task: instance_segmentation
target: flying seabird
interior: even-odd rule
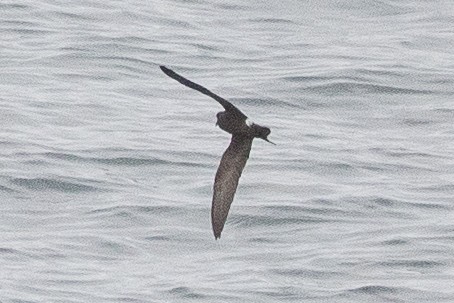
[[[250,121],[246,115],[228,101],[212,92],[206,88],[185,78],[164,66],[160,66],[160,69],[168,76],[188,87],[196,90],[216,100],[224,107],[225,111],[217,113],[217,120],[216,125],[232,135],[230,144],[223,155],[215,177],[213,198],[211,212],[212,226],[215,238],[216,239],[220,238],[232,202],[238,185],[239,180],[250,153],[253,139],[257,137],[273,144],[267,137],[271,132],[269,128],[261,126]]]

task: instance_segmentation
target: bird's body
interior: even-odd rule
[[[239,109],[223,98],[213,93],[207,89],[185,78],[164,66],[159,66],[165,74],[183,84],[213,98],[221,104],[226,110],[217,114],[217,125],[223,130],[233,135],[230,144],[223,155],[215,177],[211,214],[213,231],[216,239],[220,237],[232,202],[237,188],[240,177],[248,159],[254,138],[260,138],[271,143],[267,138],[270,133],[270,129],[251,122]]]

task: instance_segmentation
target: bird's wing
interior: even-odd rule
[[[253,138],[240,135],[232,135],[231,143],[226,150],[223,155],[215,177],[214,189],[211,212],[212,222],[212,226],[215,238],[220,238],[226,219],[238,185],[239,180],[248,158],[251,149]]]
[[[238,108],[225,99],[215,94],[206,88],[189,80],[178,74],[172,70],[164,66],[160,66],[160,69],[167,75],[182,84],[188,87],[196,90],[206,95],[211,97],[220,103],[224,107],[226,111],[233,113],[241,118],[245,119],[248,117],[242,113]]]

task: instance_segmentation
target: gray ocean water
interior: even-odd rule
[[[0,302],[454,302],[454,1],[366,0],[330,1],[277,1],[201,0],[111,1],[7,0],[0,4]],[[216,113],[223,109],[215,101],[166,77],[156,64],[164,64],[230,100],[256,122],[272,129],[270,137],[277,145],[255,141],[221,239],[215,242],[210,223],[212,184],[221,155],[229,143],[229,135],[215,127]]]

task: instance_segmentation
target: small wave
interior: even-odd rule
[[[215,2],[212,4],[222,9],[229,10],[237,12],[238,11],[242,11],[247,9],[247,6],[242,5],[238,4],[222,3],[216,4],[216,2]]]
[[[256,237],[252,238],[248,241],[255,243],[259,243],[266,244],[264,243],[270,244],[280,242],[276,239],[274,239],[263,237]]]
[[[150,236],[143,238],[148,241],[154,242],[155,241],[169,241],[170,239],[169,237],[163,236]]]
[[[334,276],[341,276],[341,274],[337,272],[332,272],[315,270],[305,269],[275,269],[277,270],[273,270],[273,272],[280,275],[287,276],[293,278],[301,278],[322,279],[331,278]]]
[[[433,123],[433,121],[420,119],[404,119],[402,123],[405,125],[410,126],[418,126],[427,125]]]
[[[330,78],[326,77],[318,76],[286,76],[288,77],[283,77],[282,79],[287,81],[301,83],[307,83],[311,81],[326,81]]]
[[[279,18],[267,18],[260,17],[256,18],[250,19],[251,22],[264,23],[283,24],[293,24],[295,23],[291,20]]]
[[[7,10],[16,9],[20,10],[31,9],[32,7],[27,5],[19,4],[14,4],[10,3],[6,4],[0,3],[0,8],[2,11]]]
[[[231,101],[240,106],[248,106],[273,107],[273,108],[277,106],[278,105],[281,107],[300,108],[301,106],[300,104],[293,102],[289,102],[284,100],[280,100],[274,99],[267,97],[261,98],[247,97],[243,97],[241,98],[230,98]]]
[[[269,210],[273,213],[278,213],[282,214],[289,213],[300,216],[305,215],[303,214],[316,216],[317,219],[321,216],[325,217],[327,221],[340,220],[343,218],[351,217],[353,213],[352,210],[347,210],[340,208],[335,208],[329,205],[330,201],[326,202],[315,200],[309,202],[322,204],[318,207],[295,206],[287,205],[280,205],[266,206],[264,210]]]
[[[3,32],[14,33],[25,35],[37,36],[47,34],[53,33],[52,31],[48,30],[38,30],[34,29],[16,28],[3,28],[2,30]]]
[[[407,287],[399,287],[379,285],[367,285],[349,289],[348,289],[342,294],[338,296],[343,298],[347,297],[352,299],[352,296],[362,298],[364,302],[374,301],[375,302],[379,301],[394,302],[451,302],[444,300],[448,297],[439,293],[414,289]],[[370,297],[370,300],[365,299]],[[356,302],[358,300],[351,300]]]
[[[124,62],[127,66],[132,65],[136,66],[136,67],[140,66],[144,66],[152,68],[153,68],[157,67],[155,63],[151,63],[140,59],[124,56],[98,56],[100,57],[95,57],[100,60],[105,60],[111,62]]]
[[[0,247],[0,254],[8,254],[15,255],[20,253],[19,251],[15,249],[7,248]]]
[[[441,262],[424,260],[393,260],[395,261],[390,261],[380,262],[379,264],[385,267],[395,267],[411,269],[415,270],[420,269],[429,269],[441,266],[444,266],[445,264]]]
[[[437,108],[433,110],[433,111],[441,113],[454,114],[454,108]]]
[[[7,192],[14,192],[14,190],[8,187],[1,185],[0,186],[0,191]]]
[[[205,298],[205,296],[201,294],[194,292],[191,288],[185,287],[176,287],[169,290],[170,295],[171,294],[180,296],[184,298],[191,299],[200,299]]]
[[[38,27],[38,24],[33,22],[21,20],[2,20],[1,22],[0,20],[0,24],[4,24],[7,25],[23,27],[27,26],[32,27]],[[1,8],[1,4],[0,6]]]
[[[77,162],[92,162],[116,166],[142,166],[165,165],[170,165],[190,167],[200,167],[205,165],[199,163],[179,161],[175,161],[167,160],[156,158],[148,158],[126,157],[101,158],[93,157],[85,157],[72,154],[62,153],[48,152],[43,154],[50,158],[59,159]]]
[[[228,224],[244,227],[257,226],[272,226],[295,225],[313,223],[327,222],[332,221],[326,219],[308,216],[288,217],[267,216],[259,215],[232,214],[228,222]]]
[[[370,196],[366,197],[359,196],[355,197],[351,197],[344,200],[344,203],[352,203],[360,207],[358,209],[374,209],[383,211],[388,213],[386,215],[392,215],[391,211],[397,211],[393,214],[402,218],[406,217],[410,219],[412,215],[408,211],[409,208],[427,209],[441,210],[445,209],[447,210],[451,209],[447,206],[439,203],[421,202],[416,202],[400,199],[382,196]]]
[[[306,90],[316,93],[331,95],[368,93],[369,94],[397,94],[402,95],[429,94],[433,94],[433,91],[425,90],[421,90],[408,88],[404,88],[382,85],[362,83],[338,82],[340,83],[332,83],[321,85],[317,85],[306,88]]]
[[[395,4],[390,1],[341,1],[336,3],[336,8],[343,9],[355,15],[366,16],[370,17],[385,16],[392,16],[405,14],[411,12],[411,9],[404,6]]]
[[[79,20],[84,21],[94,20],[94,19],[86,15],[72,13],[64,12],[60,12],[56,11],[52,13],[57,17],[61,17],[61,18],[66,20],[69,21],[69,19],[73,19],[75,21]]]
[[[405,245],[409,243],[408,241],[400,239],[393,239],[391,240],[387,240],[382,242],[383,245],[394,246]]]
[[[443,192],[452,193],[454,190],[454,184],[448,183],[450,184],[440,184],[429,186],[420,187],[420,190],[434,192]]]
[[[442,156],[438,154],[432,153],[432,154],[425,152],[410,150],[412,149],[402,148],[393,149],[387,148],[381,148],[373,147],[375,148],[371,148],[368,150],[374,153],[377,153],[392,157],[399,158],[417,157],[430,158],[434,158],[447,159],[447,157],[446,156]]]
[[[136,205],[132,206],[115,206],[104,208],[97,209],[89,211],[88,214],[108,214],[116,216],[130,216],[133,214],[149,213],[158,214],[165,214],[173,212],[177,212],[181,208],[175,207],[162,205],[158,206],[139,206]]]
[[[301,289],[291,286],[284,286],[282,287],[269,288],[265,291],[254,291],[255,295],[261,296],[263,295],[267,297],[272,298],[273,301],[293,301],[296,299],[303,301],[305,295],[301,293]]]
[[[141,166],[146,165],[166,164],[170,164],[172,162],[159,159],[142,158],[124,157],[119,157],[115,158],[91,158],[88,160],[104,164],[111,165]],[[178,163],[181,165],[186,165],[189,163]]]
[[[391,294],[395,294],[398,290],[397,288],[378,285],[367,285],[369,286],[364,286],[348,290],[351,292],[356,293],[368,294],[377,295]]]
[[[29,179],[25,178],[15,178],[10,181],[14,184],[28,189],[40,191],[44,191],[48,190],[52,191],[69,192],[87,192],[94,191],[99,190],[92,186],[82,184],[73,182],[61,181],[53,179],[45,178],[33,178]]]

